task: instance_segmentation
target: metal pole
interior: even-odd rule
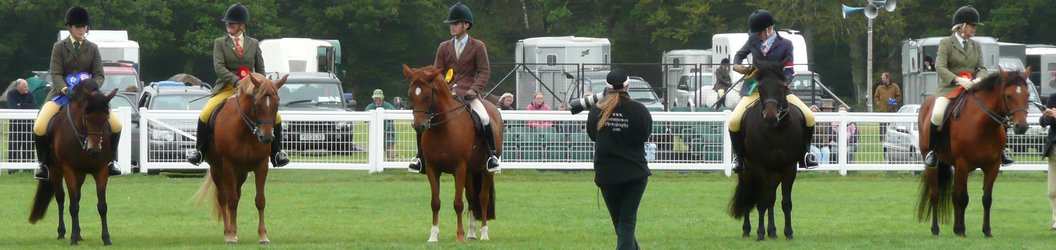
[[[868,33],[867,56],[867,102],[868,112],[873,112],[873,91],[872,87],[873,79],[872,81],[873,63],[873,43],[872,39],[873,35],[873,18],[868,18]]]

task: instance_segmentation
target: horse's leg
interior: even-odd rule
[[[465,180],[467,168],[465,163],[463,162],[456,167],[454,182],[455,182],[455,194],[453,202],[454,208],[456,215],[457,228],[456,231],[458,243],[465,243],[465,234],[463,224],[463,218],[464,204],[463,199],[466,181]]]
[[[466,189],[465,194],[466,194],[465,199],[467,203],[478,202],[480,201],[479,197],[475,196],[479,194],[475,188],[474,177],[475,176],[467,174],[465,182],[466,183],[465,188]],[[476,240],[477,238],[475,233],[476,223],[476,218],[471,208],[466,214],[468,215],[467,223],[468,225],[467,240]]]
[[[237,237],[237,211],[240,199],[242,192],[241,187],[247,179],[248,175],[248,172],[237,172],[237,170],[233,170],[237,173],[234,173],[235,178],[232,182],[230,199],[228,204],[230,216],[231,240],[228,241],[232,243],[237,243],[238,238]]]
[[[990,214],[992,202],[992,196],[993,186],[999,173],[997,167],[984,168],[984,174],[983,197],[982,199],[984,211],[984,218],[982,230],[986,237],[992,237],[990,223]]]
[[[795,171],[789,171],[792,173],[785,174],[781,184],[782,194],[782,208],[784,215],[785,222],[784,229],[784,234],[787,240],[793,240],[792,212],[793,203],[792,192],[793,184],[794,184],[797,172]]]
[[[53,186],[55,199],[57,204],[58,214],[58,226],[57,231],[58,235],[57,239],[65,239],[66,229],[64,221],[65,213],[64,209],[65,203],[65,194],[63,182],[61,179],[52,176],[51,181]]]
[[[954,234],[958,236],[965,237],[965,212],[966,208],[969,203],[969,196],[967,190],[967,182],[970,171],[966,170],[971,166],[967,163],[962,161],[958,161],[959,165],[955,165],[954,178],[953,192],[952,192],[955,211]]]
[[[226,240],[230,230],[230,216],[227,209],[229,190],[227,184],[224,180],[228,174],[223,171],[222,164],[218,164],[218,166],[211,166],[209,177],[210,177],[216,189],[217,211],[223,223],[223,232]],[[233,243],[232,241],[227,243]]]
[[[932,225],[931,230],[933,236],[938,236],[940,232],[939,219],[939,204],[940,200],[939,198],[938,173],[937,168],[946,168],[951,167],[940,162],[936,168],[925,168],[924,174],[927,181],[929,194],[930,198],[929,203],[931,210]]]
[[[756,231],[757,231],[757,235],[756,240],[761,241],[765,239],[765,234],[766,226],[765,228],[766,218],[766,213],[768,208],[765,204],[763,196],[765,196],[765,194],[759,198],[756,207],[758,214],[758,223]]]
[[[101,238],[104,245],[108,246],[112,244],[108,228],[107,210],[108,206],[106,200],[106,187],[108,183],[109,172],[109,168],[105,167],[97,171],[97,173],[93,176],[95,180],[98,200],[97,207],[100,217],[102,230],[101,233]]]
[[[256,196],[255,201],[258,212],[258,217],[259,224],[258,226],[259,244],[264,245],[270,244],[270,240],[267,236],[267,232],[265,224],[265,218],[264,214],[265,204],[265,182],[268,170],[266,162],[263,166],[254,171],[254,175],[256,184]]]
[[[83,239],[80,232],[79,217],[79,203],[81,196],[81,187],[86,176],[73,174],[72,171],[69,171],[64,174],[66,183],[69,191],[70,202],[70,206],[69,210],[71,218],[71,245],[77,245],[77,243]]]
[[[490,205],[493,201],[491,200],[494,177],[494,173],[488,173],[484,172],[482,177],[482,183],[480,193],[481,221],[480,236],[480,240],[489,240],[488,231],[488,216],[490,212]]]
[[[776,206],[772,204],[767,210],[768,215],[767,230],[767,236],[771,238],[771,239],[775,239],[777,238],[775,220],[775,216],[774,207]],[[775,199],[775,203],[776,205],[776,197]]]
[[[750,217],[750,213],[746,215],[745,215],[743,219],[742,232],[743,230],[742,238],[746,238],[750,237],[751,228]]]
[[[427,167],[427,174],[429,181],[431,193],[432,224],[430,232],[430,236],[427,242],[432,243],[438,242],[439,229],[438,222],[438,215],[441,204],[439,196],[440,189],[440,172],[433,170],[436,168]],[[426,164],[426,166],[431,166],[430,164]]]

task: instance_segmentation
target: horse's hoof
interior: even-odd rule
[[[108,241],[104,241],[104,244],[102,245],[107,246],[111,246],[112,244],[112,242]]]
[[[271,243],[270,241],[266,240],[261,240],[263,241],[259,241],[258,244],[261,245],[270,245]]]
[[[60,240],[62,240],[66,238],[64,237],[66,236],[60,235],[55,239]],[[1056,228],[1053,229],[1056,230]]]
[[[795,238],[794,237],[790,235],[786,235],[786,239],[787,241],[791,241]]]
[[[478,240],[476,236],[471,234],[472,235],[468,235],[466,239],[469,240]]]
[[[224,242],[229,245],[233,245],[237,244],[237,241],[232,240],[228,240]]]
[[[426,242],[429,243],[434,243],[432,244],[438,243],[438,240],[436,239],[430,239]]]

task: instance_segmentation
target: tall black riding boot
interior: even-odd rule
[[[425,174],[424,168],[424,164],[421,147],[421,142],[422,136],[421,132],[416,132],[416,139],[417,151],[416,158],[412,160],[408,167],[408,171],[412,173],[418,173]]]
[[[49,173],[46,160],[48,159],[48,155],[50,148],[47,140],[47,136],[38,136],[34,133],[33,137],[35,145],[36,155],[39,163],[38,168],[34,172],[34,178],[41,180],[49,180]]]
[[[204,152],[208,143],[211,139],[212,132],[206,123],[199,120],[198,123],[196,133],[197,140],[196,141],[196,151],[188,155],[188,162],[196,166],[197,166],[204,161]]]
[[[731,140],[731,147],[733,151],[734,157],[734,167],[732,168],[733,172],[737,173],[741,173],[744,167],[743,159],[744,149],[744,137],[743,132],[739,132],[729,131]]]
[[[282,147],[283,136],[283,127],[281,123],[274,125],[274,129],[273,133],[274,137],[273,141],[271,143],[271,158],[273,166],[277,168],[286,166],[291,162],[285,152],[281,151]]]
[[[807,169],[812,169],[820,166],[817,160],[817,156],[810,151],[810,147],[812,143],[814,132],[815,134],[815,129],[812,125],[808,127],[807,126],[804,135],[804,146],[806,153],[803,159],[800,163],[801,167]]]
[[[1002,151],[1002,155],[1001,164],[1003,166],[1008,166],[1014,163],[1015,162],[1012,158],[1011,153],[1007,148]]]
[[[939,126],[930,123],[929,144],[929,153],[925,156],[924,163],[927,167],[932,167],[932,168],[937,166],[937,158],[936,151],[938,151],[938,147],[940,138],[941,131],[938,130]]]
[[[484,128],[484,132],[482,136],[484,136],[484,141],[486,142],[490,155],[487,162],[488,167],[488,171],[494,173],[501,172],[500,164],[502,159],[497,155],[495,142],[492,127],[491,125],[485,125]]]
[[[117,133],[112,133],[110,137],[111,141],[111,149],[113,153],[113,158],[108,166],[109,170],[109,176],[117,176],[122,174],[122,171],[118,167],[118,161],[117,163],[118,155],[118,144],[119,146],[121,132],[115,132]]]

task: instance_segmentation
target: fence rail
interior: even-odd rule
[[[411,125],[413,118],[408,110],[376,110],[360,112],[282,112],[284,127],[284,148],[293,159],[288,169],[326,169],[380,171],[405,168],[415,154],[415,135]],[[816,114],[817,126],[814,148],[823,161],[820,167],[811,171],[839,171],[842,175],[852,171],[909,171],[922,169],[921,158],[916,149],[916,114],[823,112]],[[557,111],[504,111],[503,169],[546,169],[557,170],[592,169],[594,143],[585,134],[586,113],[575,115]],[[653,133],[646,148],[651,170],[722,171],[730,176],[733,159],[726,130],[729,111],[721,112],[653,112]],[[194,166],[184,161],[186,152],[194,147],[197,111],[169,111],[139,110],[137,119],[133,122],[133,110],[125,108],[118,111],[125,128],[118,159],[127,172],[135,162],[140,172],[207,169],[208,165]],[[36,110],[0,110],[0,170],[33,169],[36,165],[31,136],[31,124],[36,115]],[[1038,116],[1030,115],[1027,135],[1010,135],[1008,145],[1018,163],[1002,170],[1045,171],[1047,166],[1040,153],[1047,131],[1036,124]]]

